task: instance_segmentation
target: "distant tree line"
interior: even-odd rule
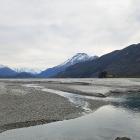
[[[98,75],[98,78],[116,78],[117,76],[117,75],[109,73],[110,72],[105,71],[101,71]]]
[[[106,72],[108,71],[103,71],[99,73],[98,78],[107,78],[108,73]]]

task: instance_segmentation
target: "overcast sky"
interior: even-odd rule
[[[13,67],[21,67],[40,68],[42,69],[56,65],[64,61],[76,53],[80,52],[84,52],[90,55],[99,55],[99,56],[114,50],[123,48],[131,44],[140,42],[140,0],[0,0],[0,64],[7,65]]]

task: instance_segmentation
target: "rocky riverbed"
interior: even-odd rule
[[[23,127],[27,127],[42,124],[58,121],[66,120],[76,118],[86,114],[92,112],[105,105],[116,103],[118,102],[116,97],[121,96],[125,94],[130,94],[136,91],[140,92],[140,79],[101,79],[103,80],[95,79],[44,79],[46,80],[40,79],[23,79],[25,80],[17,79],[8,79],[6,80],[0,80],[0,132],[11,129]]]

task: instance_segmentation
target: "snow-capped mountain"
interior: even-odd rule
[[[85,53],[78,53],[75,55],[74,56],[63,63],[55,67],[68,67],[72,65],[74,65],[78,63],[87,61],[96,59],[99,57],[97,56],[90,56]]]
[[[104,72],[108,74],[105,76],[117,77],[122,77],[139,78],[140,76],[140,43],[137,44],[133,44],[121,50],[116,50],[110,53],[104,55],[97,59],[93,61],[89,61],[85,63],[74,64],[76,65],[69,67],[65,70],[66,71],[61,72],[57,75],[54,77],[61,78],[85,78],[100,77],[104,77]]]
[[[78,53],[75,55],[74,56],[63,63],[59,65],[52,68],[46,69],[46,70],[41,72],[39,75],[42,77],[51,77],[59,73],[60,72],[64,71],[67,67],[71,66],[78,63],[87,61],[96,59],[99,57],[95,56],[90,56],[84,53]]]
[[[23,68],[12,68],[18,73],[23,73],[24,72],[32,74],[37,74],[41,72],[41,70],[37,69]]]
[[[78,53],[71,58],[66,61],[59,66],[63,66],[62,65],[68,66],[73,65],[77,63],[86,61],[92,58],[85,53]]]

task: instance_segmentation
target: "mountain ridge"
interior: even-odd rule
[[[87,55],[86,53],[78,53],[63,63],[54,67],[47,69],[43,71],[39,74],[39,77],[46,77],[46,78],[54,76],[58,74],[58,73],[63,71],[70,66],[71,66],[78,63],[83,62],[85,62],[89,60],[93,60],[99,57],[95,56],[91,56],[93,57]]]
[[[59,73],[56,77],[67,78],[83,78],[98,77],[98,74],[103,71],[107,71],[109,74],[114,76],[115,77],[132,77],[139,76],[140,78],[140,43],[138,44],[134,44],[127,47],[121,50],[116,50],[110,53],[104,55],[100,57],[94,61],[89,61],[77,64],[74,65],[68,68],[63,72]]]
[[[98,77],[101,72],[106,72],[112,77],[140,77],[140,43],[138,44],[134,44],[120,50],[116,50],[107,54],[100,56],[102,57],[92,56],[88,56],[87,54],[83,53],[78,53],[63,63],[54,67],[45,70],[40,72],[38,75],[38,73],[34,73],[34,71],[29,69],[20,69],[16,70],[4,65],[0,65],[0,77],[3,78],[87,78]]]

